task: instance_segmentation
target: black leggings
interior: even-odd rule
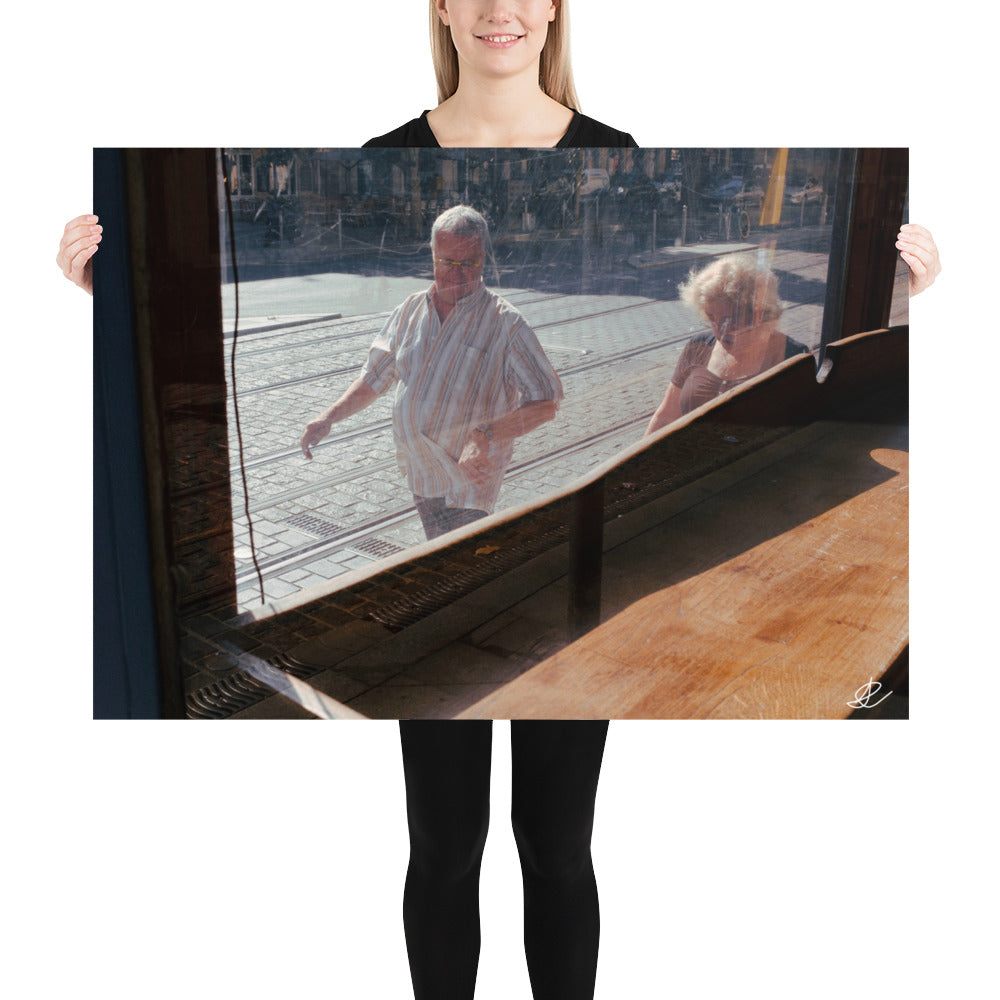
[[[524,891],[524,940],[534,1000],[587,1000],[593,996],[599,936],[598,898],[590,851],[594,804],[608,723],[603,721],[513,721],[511,725],[512,760],[512,820],[522,871]],[[481,860],[488,827],[492,723],[488,721],[400,721],[411,852],[402,907],[415,1000],[473,1000],[480,944],[478,885]]]

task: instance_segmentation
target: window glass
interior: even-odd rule
[[[227,369],[234,547],[239,608],[260,605],[259,569],[267,599],[289,597],[425,540],[425,528],[415,508],[413,483],[441,483],[446,502],[494,507],[488,489],[463,491],[439,469],[412,471],[437,448],[463,473],[461,440],[474,440],[489,474],[500,473],[495,511],[530,503],[563,487],[641,438],[674,383],[677,412],[685,412],[797,352],[817,352],[823,323],[840,150],[823,149],[675,149],[603,150],[258,149],[225,152],[222,163],[231,198],[220,197],[222,245],[228,249],[231,210],[235,253],[225,255],[222,284]],[[376,377],[377,398],[348,419],[335,423],[307,460],[299,445],[304,429],[356,383],[379,337],[395,345],[389,381]],[[453,240],[435,265],[429,239],[434,220],[457,204],[473,207],[489,225],[490,253]],[[442,319],[426,293],[435,280],[477,292],[479,256],[485,288],[502,297],[515,313],[494,306],[461,323],[463,293]],[[555,416],[516,438],[506,453],[503,414],[546,399],[546,364],[556,373],[564,395]],[[461,394],[468,404],[444,410],[427,403],[431,392],[448,401]],[[412,295],[407,324],[386,323]],[[513,328],[519,315],[530,332],[526,341]],[[228,365],[235,331],[235,382]],[[239,405],[242,463],[233,405]],[[421,405],[407,409],[411,389]]]

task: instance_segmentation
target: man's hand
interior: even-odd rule
[[[311,448],[318,444],[329,432],[333,422],[321,418],[309,423],[306,427],[300,441],[300,445],[304,454],[307,459],[312,459]]]
[[[911,296],[918,294],[930,286],[941,272],[940,259],[936,245],[930,232],[920,225],[908,224],[901,227],[896,244],[901,256],[909,268],[909,292]]]
[[[488,456],[489,442],[481,431],[475,429],[463,448],[458,461],[458,466],[469,480],[475,483],[487,481],[494,471],[489,463]]]
[[[94,215],[80,215],[66,224],[57,255],[57,263],[65,276],[87,292],[93,295],[92,259],[97,250],[101,239],[102,227],[98,224],[98,217]]]
[[[348,418],[371,404],[377,397],[376,391],[364,381],[364,376],[359,376],[349,387],[336,403],[307,425],[300,440],[300,446],[307,460],[312,458],[311,448],[318,444],[322,439],[328,435],[333,424]]]

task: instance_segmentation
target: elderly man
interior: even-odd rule
[[[554,417],[562,394],[561,384],[530,327],[517,310],[482,284],[483,265],[490,247],[487,221],[471,207],[457,206],[439,215],[430,232],[435,279],[428,291],[412,295],[395,310],[373,344],[361,375],[333,405],[305,428],[300,444],[308,459],[312,448],[329,433],[332,425],[360,411],[396,382],[393,423],[398,458],[429,539],[488,515],[493,510],[516,439]]]

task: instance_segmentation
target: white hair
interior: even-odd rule
[[[433,249],[437,233],[442,232],[461,237],[474,236],[478,238],[485,256],[490,256],[491,252],[489,228],[485,219],[479,212],[467,205],[458,205],[446,210],[437,217],[432,226],[430,238],[431,245]]]

